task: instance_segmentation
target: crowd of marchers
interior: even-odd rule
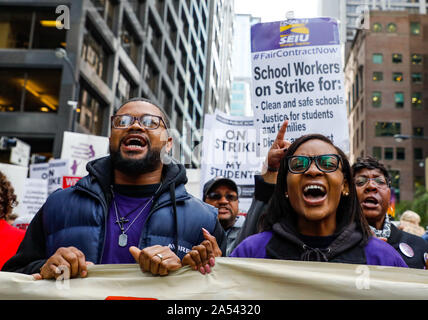
[[[168,118],[161,107],[148,99],[134,98],[124,103],[111,118],[110,154],[87,164],[88,175],[79,180],[75,186],[52,193],[34,217],[25,232],[10,226],[12,211],[17,202],[13,188],[5,176],[0,173],[0,266],[2,271],[30,274],[37,280],[58,278],[66,266],[72,277],[88,277],[88,264],[137,263],[143,272],[164,276],[186,265],[204,274],[210,273],[215,265],[215,257],[250,258],[349,263],[427,269],[428,235],[408,222],[396,224],[388,214],[391,195],[391,180],[388,171],[382,163],[371,157],[359,158],[352,165],[343,151],[325,136],[318,134],[303,135],[292,143],[286,139],[288,121],[284,121],[266,157],[261,175],[255,175],[255,189],[251,205],[245,216],[239,213],[239,188],[235,181],[224,177],[214,177],[203,186],[202,200],[187,193],[185,186],[187,180],[185,167],[170,156],[173,143]],[[416,213],[408,212],[402,216],[418,223]]]

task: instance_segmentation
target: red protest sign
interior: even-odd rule
[[[62,187],[64,189],[72,186],[76,184],[82,177],[67,176],[63,176]]]

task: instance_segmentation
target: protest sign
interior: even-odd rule
[[[64,132],[64,136],[61,155],[61,159],[69,159],[70,163],[71,175],[76,176],[83,176],[87,175],[86,165],[88,162],[108,155],[109,145],[109,137],[90,135],[72,132]]]
[[[65,189],[69,187],[74,186],[81,178],[82,177],[68,176],[63,176],[62,179],[62,188]]]
[[[21,140],[15,138],[16,142],[16,146],[11,148],[10,157],[10,163],[26,167],[28,167],[29,162],[30,158],[30,152],[31,148],[30,145]]]
[[[245,212],[249,209],[254,191],[254,175],[259,174],[262,161],[256,155],[256,151],[255,142],[256,134],[252,117],[234,116],[227,115],[217,110],[214,115],[205,115],[204,128],[202,146],[201,180],[201,191],[206,182],[215,177],[220,176],[228,178],[234,181],[238,185],[239,205],[240,212]]]
[[[29,167],[29,177],[32,179],[40,179],[47,180],[49,175],[49,170],[48,172],[49,167],[49,163],[39,163],[35,164],[31,164]]]
[[[294,19],[283,21],[254,24],[251,29],[252,79],[253,83],[252,92],[252,104],[254,112],[254,119],[257,130],[257,154],[266,154],[273,142],[283,121],[288,118],[289,122],[285,138],[292,142],[300,136],[311,133],[319,133],[328,137],[338,146],[343,149],[345,153],[349,151],[349,138],[344,89],[344,78],[341,60],[341,52],[337,22],[330,18],[314,18],[312,19]]]
[[[48,194],[48,189],[47,185],[48,181],[49,180],[25,178],[24,189],[23,194],[18,206],[17,210],[19,213],[19,217],[14,221],[13,225],[21,229],[26,229],[34,216],[43,205],[47,198]]]
[[[63,176],[70,176],[71,169],[69,166],[69,160],[65,159],[52,159],[47,163],[43,163],[30,165],[30,178],[35,179],[40,179],[47,180],[47,186],[48,194],[50,194],[57,189],[63,187]]]

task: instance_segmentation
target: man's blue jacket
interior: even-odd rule
[[[82,251],[85,255],[86,261],[101,263],[103,252],[107,217],[112,197],[111,189],[113,173],[110,157],[105,157],[88,163],[87,168],[89,174],[81,179],[75,186],[63,190],[59,190],[50,195],[46,202],[33,219],[28,228],[25,236],[15,256],[5,263],[1,271],[18,272],[30,274],[38,272],[47,259],[55,253],[58,248],[73,246]],[[184,185],[187,181],[185,169],[182,165],[174,162],[168,165],[164,165],[162,182],[162,186],[154,200],[152,208],[141,232],[139,244],[140,249],[155,245],[168,246],[182,259],[187,252],[204,240],[202,232],[203,227],[215,236],[222,252],[226,252],[226,241],[224,232],[217,218],[217,210],[213,207],[206,204],[186,192]]]

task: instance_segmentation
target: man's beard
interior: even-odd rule
[[[160,167],[161,163],[160,156],[160,150],[155,148],[151,148],[150,142],[148,142],[148,149],[146,154],[143,158],[135,159],[125,159],[120,152],[120,147],[118,151],[113,151],[110,146],[110,154],[114,169],[116,169],[127,175],[133,176],[147,173],[152,172]]]

